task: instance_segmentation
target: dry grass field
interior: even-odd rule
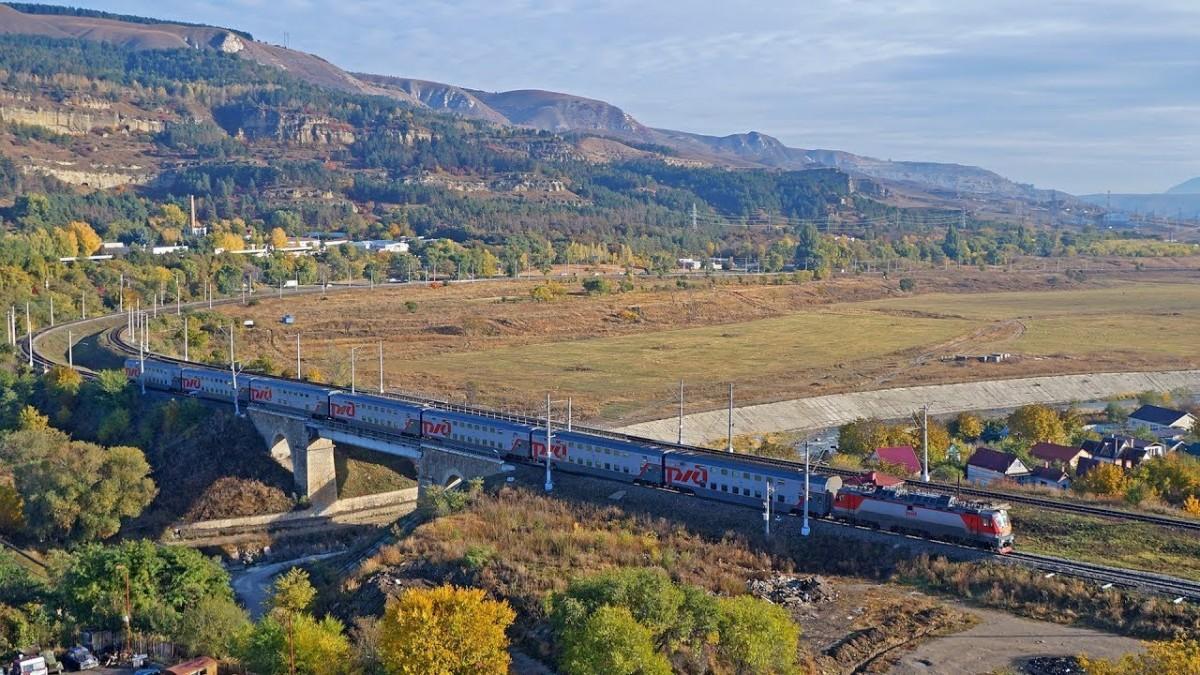
[[[535,411],[549,389],[556,400],[571,396],[578,417],[595,423],[616,424],[672,415],[680,378],[687,382],[688,411],[723,406],[729,381],[735,384],[739,404],[880,387],[1076,372],[1200,367],[1194,340],[1200,329],[1200,273],[1124,270],[1077,281],[1052,273],[1014,273],[961,269],[915,273],[918,294],[899,293],[896,278],[856,277],[789,285],[693,283],[684,290],[670,280],[640,280],[631,292],[597,297],[583,295],[577,283],[563,282],[570,293],[555,302],[535,303],[528,295],[535,281],[379,288],[369,292],[278,300],[264,296],[255,304],[222,310],[239,319],[253,318],[258,326],[240,336],[239,355],[246,360],[262,353],[290,373],[294,368],[294,338],[300,332],[306,369],[316,367],[325,380],[344,385],[350,380],[350,347],[358,345],[358,386],[372,388],[378,381],[376,342],[384,342],[386,384],[398,390],[522,411]],[[943,361],[940,357],[1006,351],[1019,358],[1004,364]],[[295,314],[295,326],[280,324],[283,313]]]

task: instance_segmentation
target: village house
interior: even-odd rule
[[[922,470],[921,463],[917,456],[915,449],[910,445],[901,445],[903,446],[885,447],[877,448],[869,458],[874,461],[883,464],[903,467],[907,474],[911,475],[920,474]]]
[[[966,480],[979,485],[986,485],[999,480],[1016,480],[1031,473],[1024,463],[1015,455],[995,450],[985,447],[979,447],[972,454],[966,464]]]
[[[1076,468],[1080,459],[1091,457],[1090,453],[1080,447],[1075,447],[1045,442],[1040,442],[1033,445],[1029,450],[1033,458],[1041,462],[1043,466],[1062,465],[1072,470]]]
[[[1022,485],[1066,489],[1070,487],[1071,481],[1070,475],[1059,465],[1034,467],[1029,474],[1018,479]]]
[[[1129,436],[1112,434],[1097,440],[1086,440],[1081,445],[1082,449],[1093,459],[1100,462],[1116,464],[1125,468],[1133,468],[1151,458],[1164,456],[1167,452],[1167,447],[1164,443],[1157,441],[1148,441]]]
[[[1188,412],[1151,405],[1143,405],[1129,415],[1128,422],[1131,427],[1144,428],[1161,438],[1177,438],[1191,431],[1196,422],[1195,416]]]

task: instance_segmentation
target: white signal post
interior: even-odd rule
[[[68,328],[68,343],[67,347],[68,353],[68,362],[69,368],[73,369],[73,338],[72,331]]]
[[[49,318],[50,326],[53,327],[55,323],[54,302],[53,295],[49,295]]]
[[[801,534],[806,537],[810,535],[809,514],[810,482],[810,457],[809,442],[805,441],[805,470],[803,516]]]
[[[183,319],[183,357],[184,361],[189,361],[189,337],[188,333],[189,325],[188,317],[186,315]]]
[[[679,405],[677,431],[677,444],[682,445],[684,405],[684,382],[681,378],[679,386]]]
[[[81,319],[87,319],[86,300],[86,295],[81,291]]]
[[[727,452],[731,453],[734,451],[733,446],[733,419],[734,397],[734,385],[730,382],[729,387],[728,423],[727,438]]]
[[[928,404],[924,404],[922,408],[923,416],[922,424],[923,442],[923,458],[922,481],[926,483],[930,481],[929,469],[928,438]]]
[[[233,394],[233,399],[235,411],[235,416],[240,416],[240,411],[238,398],[237,372],[235,364],[234,337],[235,324],[231,321],[230,328],[230,364]]]
[[[766,486],[766,496],[764,500],[764,515],[763,513],[765,531],[765,535],[768,539],[771,534],[770,529],[771,509],[771,505],[773,486],[769,481]]]
[[[302,380],[301,371],[301,348],[300,335],[298,332],[296,335],[296,380]]]
[[[550,393],[546,394],[546,432],[545,436],[546,440],[545,453],[545,477],[544,490],[548,493],[553,491],[553,483],[551,469],[552,440],[551,417],[551,404]]]
[[[382,341],[378,341],[379,380],[379,393],[383,394],[385,390],[384,383],[384,369],[383,346]]]

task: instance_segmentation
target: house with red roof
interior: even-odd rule
[[[915,450],[910,444],[900,446],[877,448],[870,457],[871,460],[884,464],[904,467],[908,474],[919,474],[923,470]]]
[[[1080,447],[1075,447],[1045,442],[1040,442],[1033,445],[1030,449],[1031,456],[1041,462],[1043,466],[1060,465],[1067,467],[1073,470],[1077,467],[1080,459],[1088,458],[1092,456],[1089,452]]]

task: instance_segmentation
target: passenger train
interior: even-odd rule
[[[589,430],[554,430],[547,449],[545,427],[538,421],[405,398],[348,392],[318,384],[257,375],[238,376],[236,393],[233,374],[226,370],[149,358],[125,360],[125,375],[151,388],[232,403],[235,396],[246,405],[306,416],[356,429],[444,443],[513,460],[541,464],[548,460],[558,470],[665,488],[721,501],[761,507],[769,489],[773,509],[782,512],[803,511],[804,474],[795,468],[743,455],[735,455]],[[812,516],[973,545],[1007,553],[1012,549],[1013,535],[1005,507],[895,488],[843,485],[839,476],[814,474],[810,475],[809,510]]]

